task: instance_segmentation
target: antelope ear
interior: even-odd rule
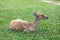
[[[36,17],[36,13],[38,12],[33,12],[33,13]]]

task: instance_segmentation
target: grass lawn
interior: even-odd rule
[[[44,2],[39,1],[41,0],[0,0],[0,40],[60,40],[60,6],[55,5],[46,3]],[[48,15],[49,19],[47,20],[43,20],[39,21],[39,23],[36,29],[36,32],[27,33],[21,32],[18,31],[18,32],[8,30],[9,28],[9,24],[11,20],[20,18],[30,22],[34,19],[34,15],[31,13],[35,11],[40,11],[44,13],[42,14]]]

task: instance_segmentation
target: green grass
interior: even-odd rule
[[[60,6],[55,5],[42,2],[39,0],[0,0],[0,40],[60,40]],[[30,22],[34,19],[34,17],[32,13],[33,12],[35,11],[39,11],[44,12],[42,13],[46,15],[50,18],[47,20],[41,20],[38,25],[36,29],[36,32],[27,33],[21,32],[18,31],[18,32],[8,30],[9,28],[9,24],[11,20],[20,18]]]
[[[60,1],[60,0],[52,0],[55,1]]]

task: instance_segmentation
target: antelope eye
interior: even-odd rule
[[[43,16],[45,15],[40,15]]]

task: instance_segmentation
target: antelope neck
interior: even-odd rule
[[[33,22],[33,26],[36,27],[38,25],[40,18],[36,16]]]

